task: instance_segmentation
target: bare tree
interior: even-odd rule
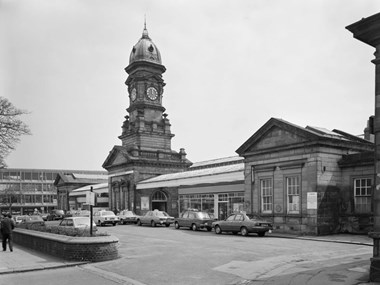
[[[20,136],[25,135],[30,135],[31,133],[28,126],[20,119],[20,116],[28,113],[27,111],[16,108],[13,104],[4,97],[0,97],[0,168],[6,166],[5,159],[8,154],[15,149],[16,145],[20,140]]]
[[[0,205],[4,205],[7,212],[12,213],[12,205],[15,203],[20,203],[21,193],[19,187],[14,184],[8,184],[3,191],[0,191]]]

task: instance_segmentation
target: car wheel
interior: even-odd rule
[[[215,233],[217,234],[221,234],[222,232],[221,228],[219,228],[221,227],[217,225],[216,227],[215,225]]]
[[[152,219],[151,224],[151,226],[154,227],[156,226],[156,224]]]
[[[175,222],[174,227],[175,225],[175,229],[179,229],[180,227],[178,222]]]
[[[142,226],[142,224],[140,220],[138,220],[137,223],[138,226]]]
[[[265,232],[259,232],[258,235],[260,237],[264,237],[265,236]]]
[[[192,224],[191,228],[193,231],[197,231],[198,229],[198,228],[196,224]]]
[[[213,229],[211,227],[207,227],[207,231],[211,231]]]
[[[248,231],[246,227],[242,227],[241,230],[241,235],[243,236],[247,236],[248,235]]]
[[[164,225],[167,227],[171,226],[170,225],[170,223]]]

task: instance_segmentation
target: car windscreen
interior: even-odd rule
[[[200,219],[211,219],[210,215],[207,213],[203,212],[200,212],[198,213],[197,214]]]
[[[114,213],[115,212],[109,211],[105,211],[100,214],[103,216],[107,216],[112,215],[113,217]]]
[[[39,216],[30,216],[30,220],[33,221],[42,221],[43,219]]]

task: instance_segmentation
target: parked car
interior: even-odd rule
[[[125,210],[124,210],[119,213],[118,214],[119,220],[120,218],[120,223],[123,224],[132,223],[136,224],[139,217],[140,216],[136,215],[133,211]]]
[[[29,216],[23,216],[22,220],[21,221],[17,226],[21,228],[30,228],[36,226],[44,226],[45,224],[45,222],[40,215],[33,215]]]
[[[207,212],[202,212],[195,210],[188,210],[180,214],[179,218],[175,218],[174,225],[177,230],[181,227],[187,227],[195,231],[199,229],[207,229],[207,231],[211,231],[212,229],[212,223],[214,222],[214,218],[210,216]]]
[[[41,216],[45,222],[46,220],[47,222],[47,218],[49,214],[47,213],[42,213]]]
[[[20,215],[16,216],[13,216],[13,218],[15,222],[16,225],[20,224],[21,222],[26,220],[29,216],[25,215]]]
[[[142,226],[140,225],[146,224],[150,224],[153,228],[157,225],[164,225],[169,228],[170,224],[174,223],[174,217],[172,217],[165,212],[163,211],[155,210],[153,211],[148,211],[144,216],[140,216],[137,220],[137,225]]]
[[[54,209],[56,210],[52,210],[47,217],[47,220],[50,221],[63,219],[65,215],[63,210]]]
[[[96,224],[102,226],[107,224],[111,224],[114,226],[120,222],[119,217],[114,214],[114,212],[105,210],[100,210],[102,211],[95,212],[93,215],[93,219]]]
[[[273,228],[271,223],[263,219],[257,215],[251,215],[244,213],[236,213],[230,215],[227,219],[223,220],[216,221],[212,223],[212,227],[215,228],[215,233],[220,234],[223,232],[231,232],[235,234],[239,232],[244,236],[246,236],[250,233],[257,233],[260,237],[264,236],[267,232],[271,233]]]
[[[58,226],[58,227],[63,228],[69,228],[76,229],[80,230],[80,229],[84,230],[86,229],[90,229],[90,217],[64,217],[66,218],[62,219]],[[93,231],[97,231],[97,227],[93,220]]]

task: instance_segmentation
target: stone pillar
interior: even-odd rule
[[[373,187],[373,204],[374,226],[374,231],[368,235],[374,239],[373,252],[373,257],[371,258],[370,275],[370,281],[375,282],[380,281],[380,258],[379,254],[380,236],[380,12],[367,18],[363,18],[363,19],[346,27],[349,31],[353,33],[353,37],[375,48],[375,59],[372,61],[375,65],[375,113],[374,124],[375,146],[374,164],[375,168],[375,187]]]

